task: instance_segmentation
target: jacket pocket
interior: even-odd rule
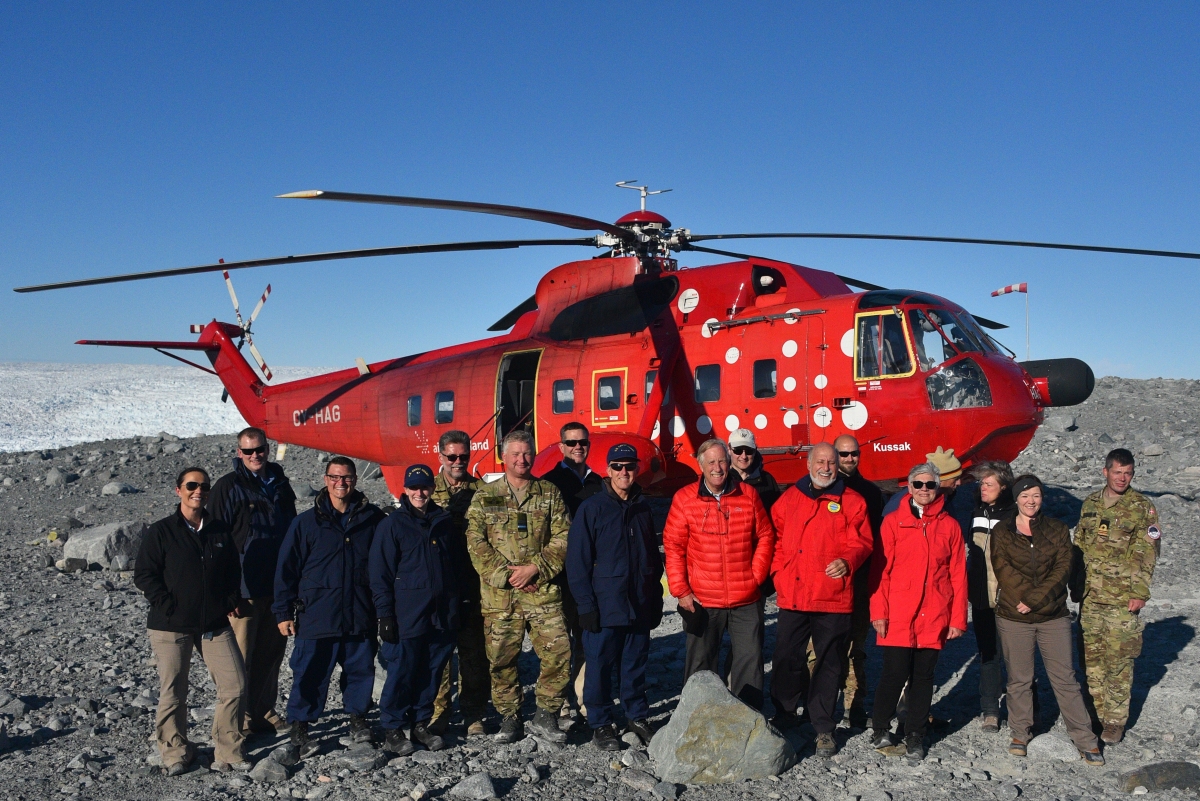
[[[394,583],[396,589],[403,590],[407,590],[424,589],[429,587],[429,577],[427,572],[421,569],[405,571],[396,573]]]

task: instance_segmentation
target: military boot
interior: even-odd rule
[[[1100,736],[1101,740],[1106,744],[1113,745],[1120,743],[1123,738],[1124,732],[1124,724],[1113,722],[1106,722]]]
[[[495,741],[499,743],[510,743],[518,741],[524,737],[524,728],[522,722],[518,716],[513,715],[503,717],[499,732],[494,737]]]
[[[567,734],[559,729],[557,722],[557,715],[546,710],[538,708],[529,728],[533,734],[554,743],[563,743],[567,741]]]
[[[289,736],[289,743],[294,746],[298,755],[301,760],[305,759],[314,755],[320,750],[320,743],[310,738],[308,732],[308,722],[295,722]]]
[[[349,736],[352,742],[357,744],[366,743],[371,743],[373,738],[370,726],[365,716],[359,715],[351,715],[349,723]]]
[[[414,745],[405,735],[403,729],[389,729],[385,731],[385,749],[399,756],[406,756],[412,754],[415,749]]]

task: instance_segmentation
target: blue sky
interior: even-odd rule
[[[636,196],[612,186],[631,177],[673,191],[650,205],[695,232],[852,231],[1023,239],[1200,251],[1200,8],[1194,4],[756,4],[569,3],[565,4],[8,4],[0,30],[0,284],[0,361],[167,361],[155,353],[75,347],[79,337],[186,339],[188,323],[233,317],[219,274],[23,296],[7,289],[30,283],[302,252],[472,239],[576,236],[538,223],[447,212],[273,199],[277,193],[313,188],[467,199],[550,208],[611,220],[636,206]],[[1200,377],[1190,290],[1200,277],[1200,262],[941,245],[776,241],[755,246],[762,255],[944,295],[979,313],[1016,326],[999,338],[1023,354],[1023,298],[989,298],[990,290],[1015,281],[1031,283],[1033,357],[1078,356],[1100,375]],[[275,290],[256,327],[258,346],[273,365],[348,366],[475,338],[529,293],[546,269],[593,251],[566,248],[393,258],[243,271],[233,277],[246,308],[269,281]],[[689,253],[685,265],[714,261]]]

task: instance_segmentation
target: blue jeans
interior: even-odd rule
[[[365,715],[369,709],[374,679],[374,641],[370,637],[353,637],[309,639],[296,638],[289,663],[294,677],[287,707],[287,721],[312,723],[318,720],[325,710],[330,680],[335,665],[340,664],[344,675],[343,706],[347,713],[353,715]]]
[[[456,644],[457,633],[434,630],[418,637],[402,639],[397,644],[381,643],[380,654],[387,667],[387,676],[380,700],[381,723],[385,729],[397,729],[407,724],[410,716],[413,723],[427,722],[432,718],[434,704],[440,684],[442,673]]]
[[[648,718],[649,707],[646,689],[646,671],[650,642],[650,631],[643,626],[605,627],[598,634],[583,630],[582,637],[586,667],[583,696],[589,727],[596,729],[613,722],[613,693],[612,670],[616,666],[619,672],[620,698],[627,720],[638,721]]]

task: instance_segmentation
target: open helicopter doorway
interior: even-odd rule
[[[496,388],[497,420],[497,452],[505,435],[517,429],[525,430],[535,437],[534,454],[538,451],[535,432],[534,417],[536,394],[536,378],[542,350],[536,350],[505,354],[500,364]]]

